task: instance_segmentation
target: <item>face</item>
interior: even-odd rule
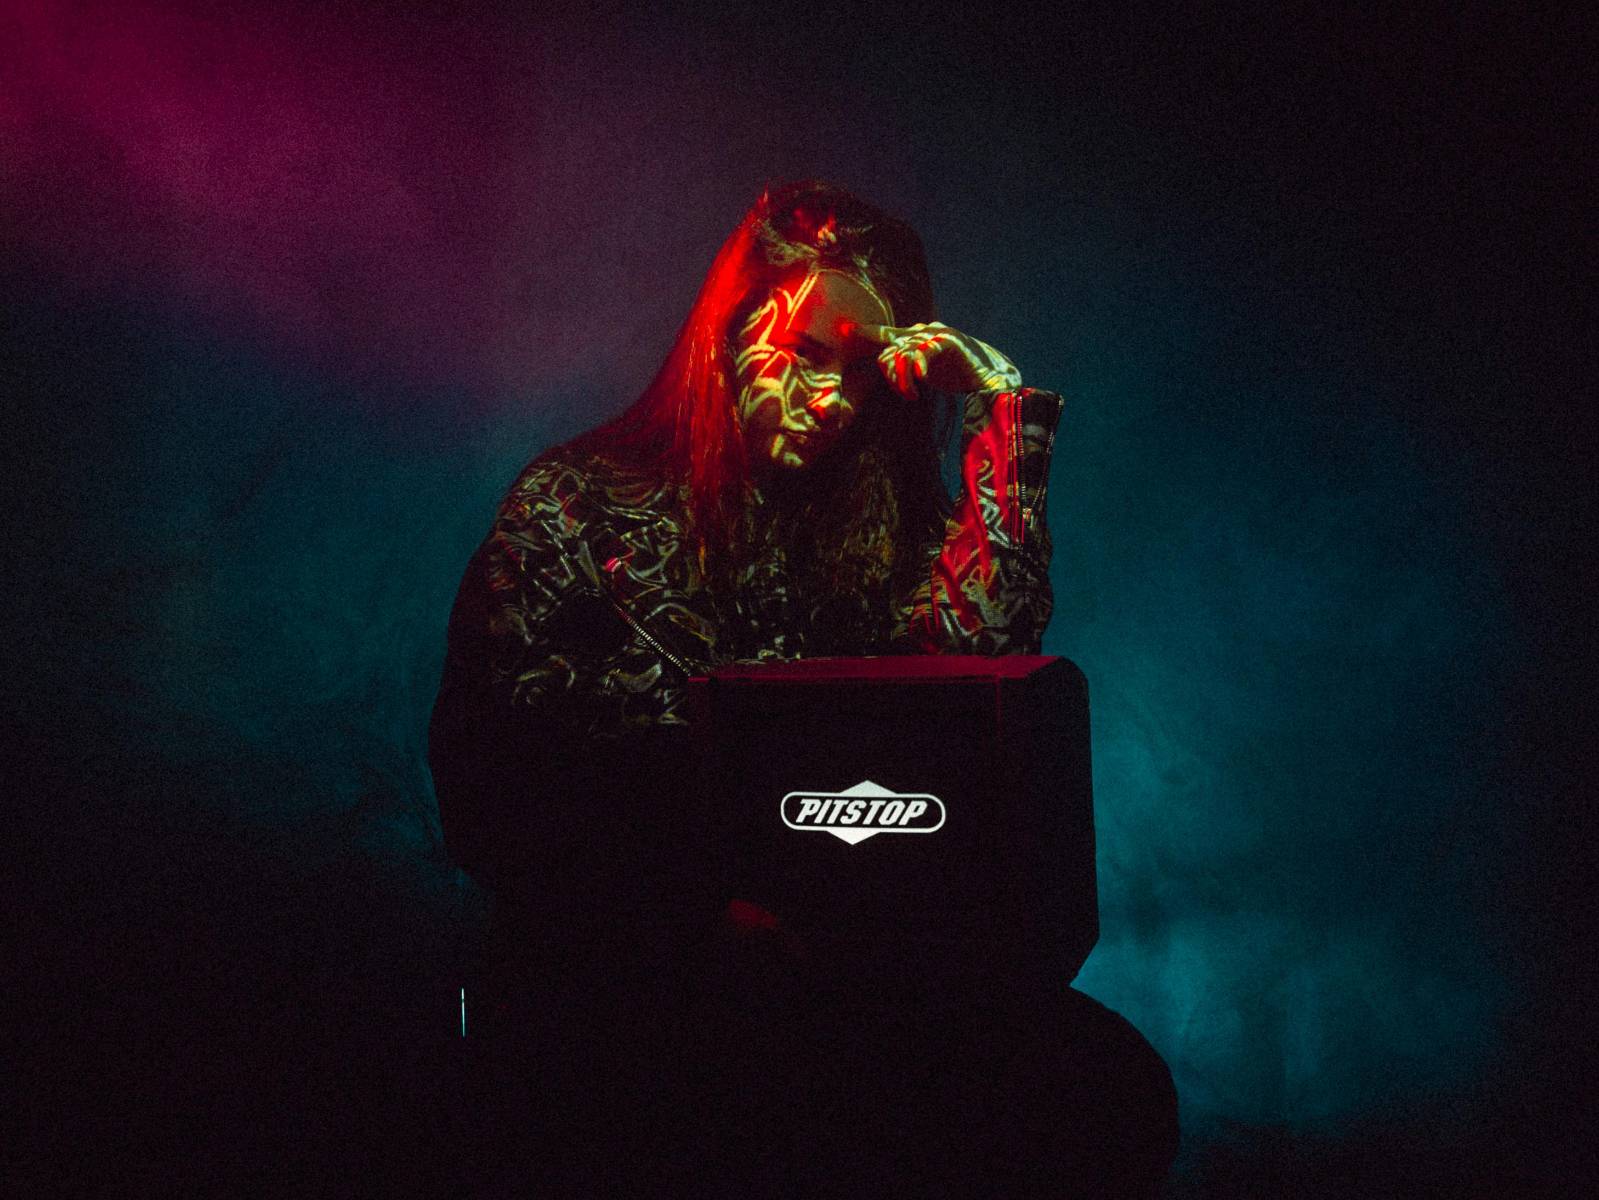
[[[855,325],[892,325],[890,308],[864,278],[831,269],[821,269],[803,268],[775,288],[736,333],[734,363],[739,390],[738,415],[749,459],[756,472],[803,469],[817,461],[838,441],[880,379],[875,360],[878,347],[851,334]]]

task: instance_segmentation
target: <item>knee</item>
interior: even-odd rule
[[[1056,1081],[1087,1136],[1105,1148],[1119,1147],[1126,1153],[1120,1162],[1131,1178],[1161,1179],[1176,1157],[1179,1136],[1177,1095],[1170,1070],[1163,1058],[1131,1022],[1099,1002],[1074,989],[1065,990],[1057,1031],[1061,1036],[1061,1057],[1056,1064]]]

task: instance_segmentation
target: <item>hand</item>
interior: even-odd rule
[[[859,325],[849,327],[846,336],[881,348],[877,355],[878,366],[893,388],[908,399],[917,398],[921,384],[946,392],[964,392],[1021,386],[1020,373],[1008,358],[988,344],[936,321],[903,327]]]

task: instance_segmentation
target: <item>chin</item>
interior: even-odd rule
[[[778,454],[775,460],[777,466],[790,470],[804,469],[811,466],[823,456],[823,450],[799,451],[787,449]]]

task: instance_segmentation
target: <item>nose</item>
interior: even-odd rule
[[[838,386],[830,385],[820,388],[805,406],[819,425],[827,426],[837,422],[843,415],[843,399]]]

